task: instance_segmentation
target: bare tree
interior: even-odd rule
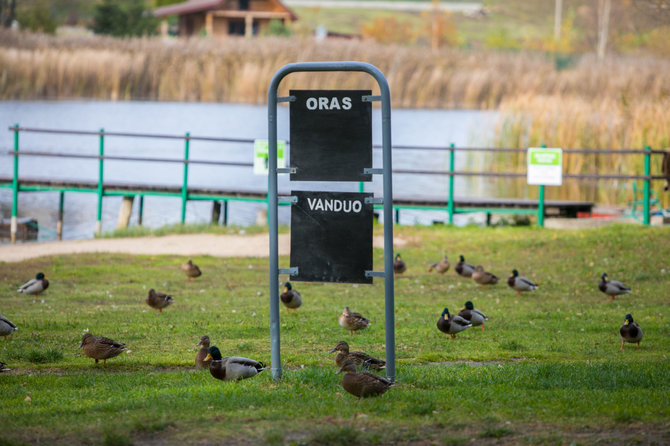
[[[554,40],[559,41],[561,37],[562,19],[562,6],[563,0],[555,0],[555,10],[554,33]]]
[[[599,0],[598,15],[598,32],[597,55],[598,60],[602,61],[604,58],[606,50],[609,28],[611,5],[611,0]]]

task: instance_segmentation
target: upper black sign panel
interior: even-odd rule
[[[362,96],[371,94],[371,90],[291,90],[289,94],[297,99],[290,103],[290,165],[298,170],[289,176],[292,181],[371,181],[371,174],[363,174],[363,169],[372,167],[371,103],[362,101]]]
[[[298,274],[290,276],[292,280],[303,281],[360,283],[372,283],[372,278],[365,277],[365,270],[372,270],[373,262],[372,252],[373,204],[365,204],[365,198],[374,196],[370,193],[319,192],[293,191],[292,195],[297,196],[298,200],[291,208],[291,238],[290,265],[298,268]]]

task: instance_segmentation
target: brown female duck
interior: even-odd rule
[[[84,354],[89,357],[95,359],[95,364],[97,364],[99,360],[103,360],[103,364],[106,364],[106,359],[108,359],[117,356],[126,349],[125,344],[113,340],[102,336],[94,336],[89,333],[84,333],[81,343],[79,347],[83,349]]]
[[[181,265],[181,269],[183,270],[187,277],[189,282],[190,281],[198,277],[202,274],[201,271],[198,266],[193,263],[190,259],[189,260]]]
[[[430,265],[428,269],[428,272],[432,272],[434,270],[441,274],[443,274],[448,271],[450,267],[450,263],[448,260],[446,255],[443,255],[443,259]]]
[[[200,342],[195,346],[201,346],[201,347],[196,355],[195,360],[195,366],[202,368],[208,368],[212,360],[205,360],[209,353],[208,350],[210,346],[210,340],[207,335],[203,335],[200,339]]]
[[[488,285],[494,285],[498,283],[498,277],[491,273],[484,270],[482,266],[478,264],[472,274],[472,279],[477,283],[483,286],[484,288]]]
[[[174,302],[173,298],[169,295],[155,291],[153,288],[149,290],[148,295],[146,299],[146,303],[151,307],[159,310],[159,312],[162,312],[162,309],[168,306]]]
[[[344,389],[349,393],[359,398],[357,399],[381,395],[389,389],[394,383],[385,378],[370,372],[365,371],[361,372],[357,372],[356,363],[350,360],[346,360],[343,364],[341,368],[337,373],[347,372],[343,375],[341,384]]]
[[[348,306],[346,306],[343,311],[339,318],[339,324],[344,328],[350,331],[351,335],[353,336],[355,331],[365,329],[370,323],[370,321],[359,313],[353,312],[350,311]]]
[[[385,368],[386,363],[365,353],[356,351],[349,351],[349,346],[347,342],[343,341],[339,341],[336,345],[330,352],[331,353],[337,352],[335,359],[336,364],[341,368],[346,360],[353,361],[358,366],[363,365],[375,370],[381,370]]]

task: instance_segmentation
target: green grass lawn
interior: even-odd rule
[[[670,228],[648,228],[630,225],[575,231],[522,228],[395,227],[395,234],[408,242],[399,251],[408,264],[408,271],[396,281],[397,385],[381,397],[358,401],[342,389],[330,349],[341,339],[353,348],[384,358],[384,288],[382,279],[371,285],[293,283],[305,302],[295,315],[281,308],[282,380],[274,383],[269,370],[240,383],[222,382],[192,367],[200,335],[208,334],[224,355],[247,356],[270,364],[270,345],[267,259],[195,257],[204,275],[190,284],[179,268],[184,257],[95,254],[49,257],[17,263],[0,263],[0,312],[18,325],[19,330],[0,344],[0,359],[13,370],[0,374],[0,445],[30,443],[110,445],[147,444],[325,444],[388,443],[463,444],[474,442],[519,444],[670,443]],[[434,326],[444,306],[456,313],[467,299],[489,316],[485,331],[473,327],[451,340]],[[96,365],[77,348],[85,330],[126,343],[130,352]],[[501,277],[501,284],[484,289],[452,272],[459,254]],[[372,325],[352,338],[336,321],[345,304],[370,318]],[[618,331],[626,313],[631,313],[645,333],[639,350],[628,343],[621,352]],[[632,288],[634,293],[611,301],[596,288],[604,271]],[[36,299],[16,292],[17,287],[40,270],[48,275],[51,286]],[[539,290],[519,297],[504,282],[513,267],[539,284]],[[160,314],[143,303],[149,287],[172,294],[176,302]],[[444,276],[428,273],[426,265],[440,258],[445,251],[453,266]],[[374,250],[376,269],[381,269],[383,251]],[[281,258],[279,266],[288,267],[288,258]]]

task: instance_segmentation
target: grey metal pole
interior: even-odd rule
[[[365,72],[373,76],[379,85],[382,102],[382,128],[384,212],[384,253],[386,374],[390,380],[395,381],[394,283],[393,262],[393,214],[392,181],[391,130],[391,111],[389,86],[382,72],[373,65],[361,62],[339,61],[337,62],[311,62],[287,64],[275,73],[268,90],[268,137],[269,145],[268,152],[269,162],[268,185],[268,222],[270,234],[270,258],[269,262],[270,292],[271,346],[272,373],[274,379],[279,379],[281,375],[278,276],[278,265],[277,174],[276,158],[277,130],[276,114],[278,86],[282,79],[290,73],[297,72],[350,71]]]
[[[278,273],[278,217],[277,166],[277,87],[284,75],[280,75],[281,69],[272,79],[268,93],[268,169],[268,200],[267,205],[269,233],[269,245],[270,317],[271,341],[271,368],[273,379],[277,380],[281,378],[280,335]]]

